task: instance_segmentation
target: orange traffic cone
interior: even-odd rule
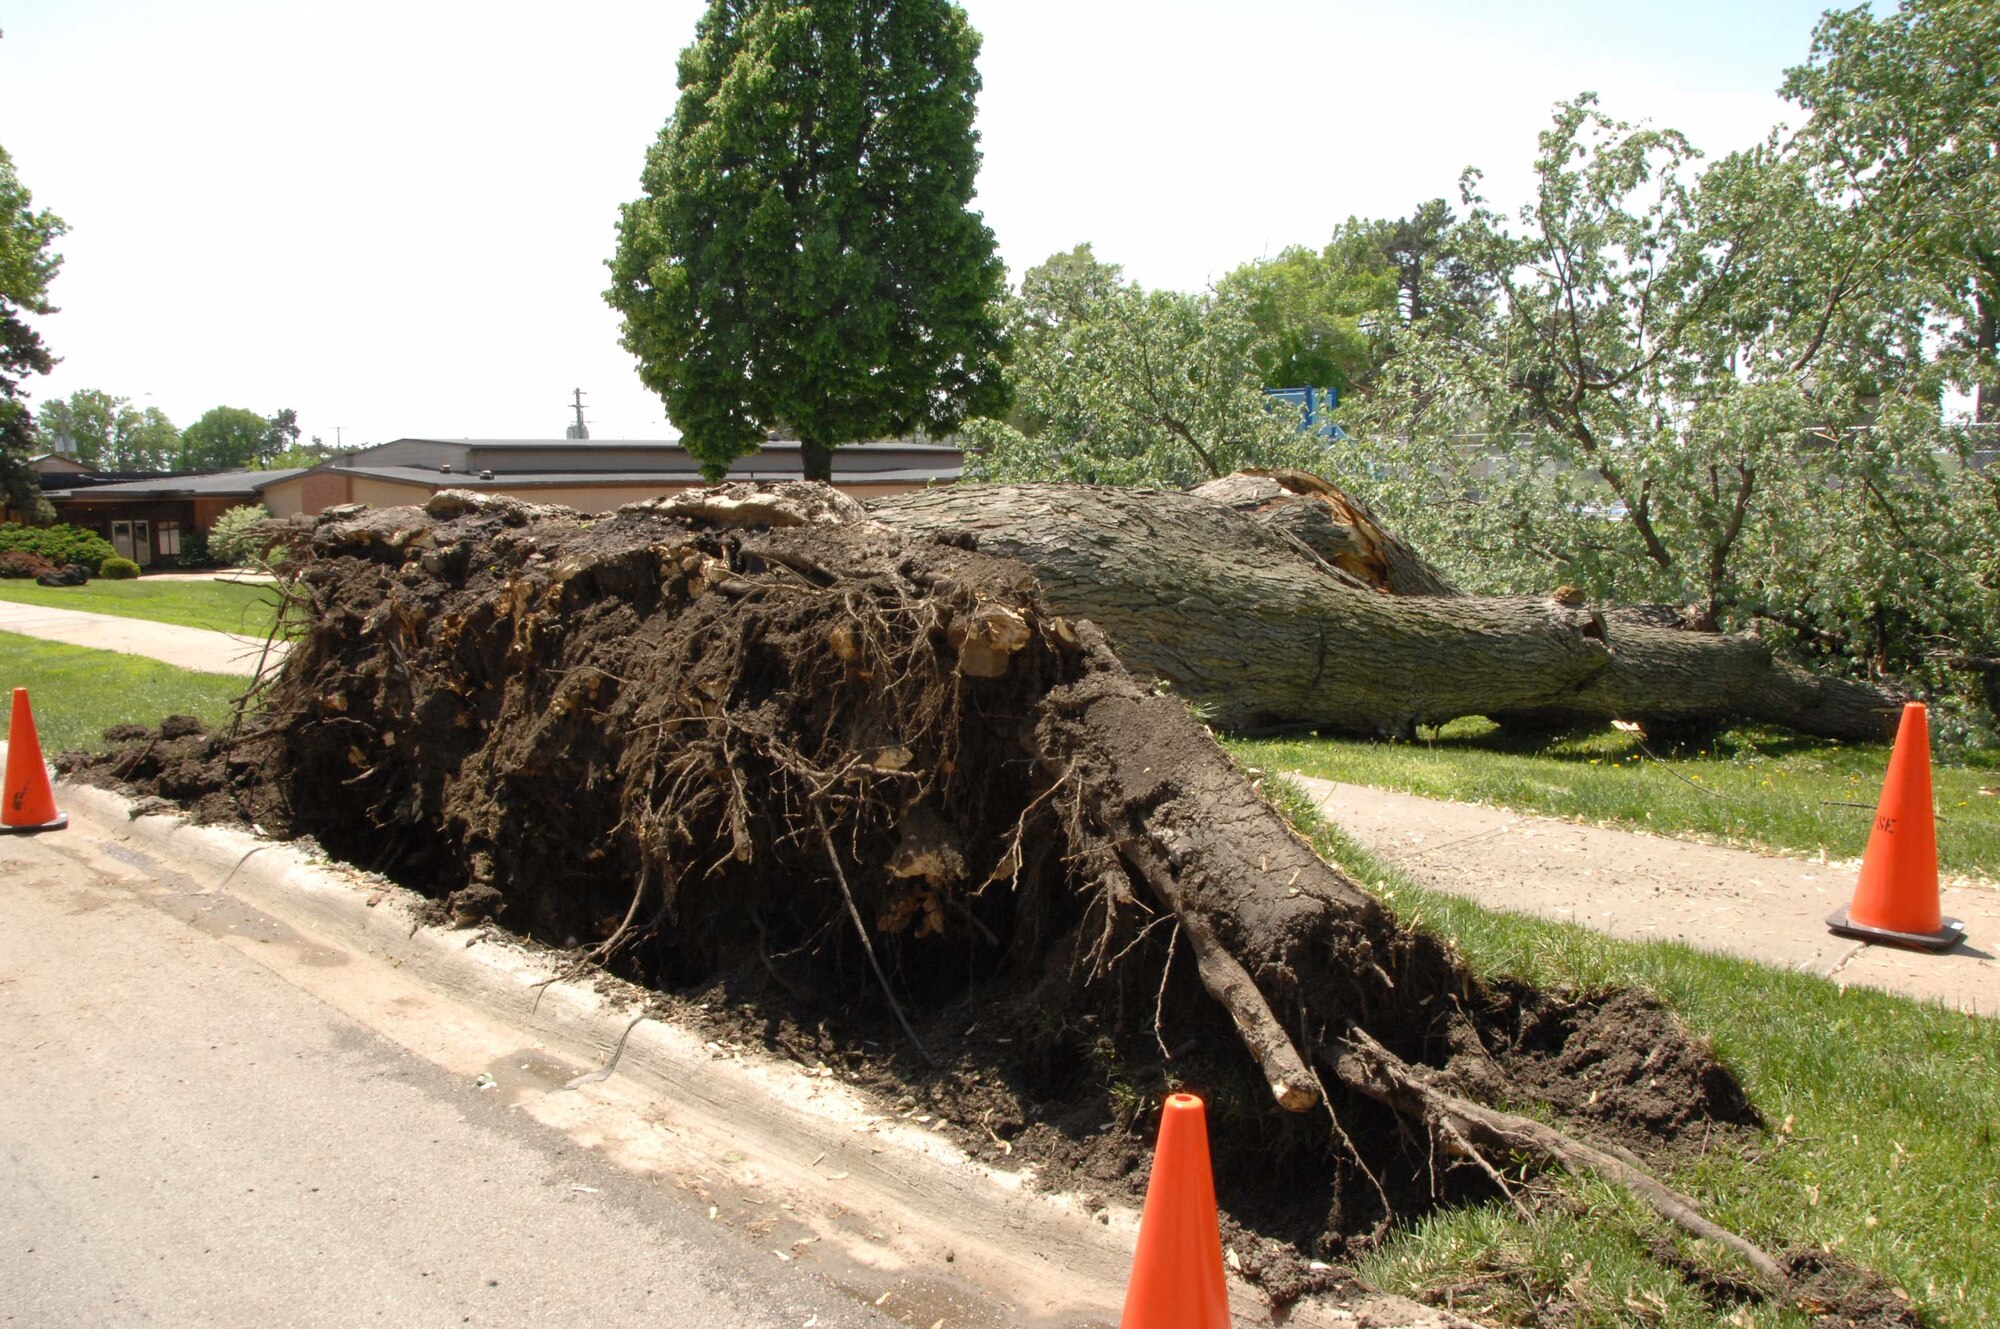
[[[1941,916],[1926,708],[1921,702],[1905,705],[1853,900],[1827,919],[1832,932],[1861,940],[1935,951],[1948,950],[1965,937],[1964,923]]]
[[[1120,1329],[1230,1329],[1230,1318],[1202,1099],[1190,1094],[1172,1094],[1166,1099]]]
[[[25,833],[61,829],[67,825],[67,816],[57,810],[41,752],[25,688],[15,688],[13,694],[4,783],[0,788],[5,800],[0,803],[0,832]]]

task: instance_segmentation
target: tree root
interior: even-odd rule
[[[1593,1175],[1619,1184],[1643,1200],[1663,1218],[1696,1237],[1721,1245],[1745,1261],[1774,1288],[1784,1285],[1785,1276],[1777,1261],[1760,1247],[1702,1216],[1694,1201],[1662,1184],[1622,1150],[1615,1154],[1574,1139],[1545,1123],[1483,1106],[1435,1089],[1420,1073],[1360,1029],[1353,1029],[1337,1049],[1322,1047],[1322,1055],[1342,1083],[1406,1117],[1421,1121],[1445,1137],[1492,1175],[1491,1166],[1476,1151],[1480,1148],[1529,1156],[1556,1163],[1575,1175]]]
[[[912,1026],[896,997],[892,986],[882,968],[839,859],[838,851],[820,809],[815,804],[813,814],[850,919],[862,946],[869,964],[892,1011],[914,1049],[927,1065],[934,1067],[938,1064],[927,1050]]]
[[[1291,1113],[1308,1111],[1320,1102],[1317,1083],[1244,966],[1227,950],[1202,912],[1184,906],[1181,889],[1171,868],[1150,840],[1121,836],[1118,850],[1173,912],[1190,945],[1202,986],[1228,1012],[1246,1049],[1253,1055],[1279,1105]]]

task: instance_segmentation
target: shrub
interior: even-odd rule
[[[78,563],[94,567],[116,554],[114,547],[95,533],[67,525],[25,526],[15,523],[0,524],[0,553],[18,551],[36,555],[56,566]]]
[[[214,560],[225,565],[235,565],[259,558],[263,552],[263,540],[253,532],[256,524],[269,518],[271,514],[260,505],[250,506],[246,505],[233,508],[223,513],[207,533],[207,551]]]
[[[187,568],[202,568],[210,565],[212,561],[206,535],[198,530],[189,530],[182,533],[179,560],[180,566]]]
[[[140,574],[140,568],[135,562],[115,555],[103,560],[99,568],[98,575],[102,578],[110,580],[121,580],[137,578]]]
[[[17,579],[32,579],[54,570],[56,565],[40,555],[24,550],[14,550],[0,551],[0,578]]]

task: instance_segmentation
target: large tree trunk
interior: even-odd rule
[[[1677,724],[1732,718],[1773,723],[1821,736],[1870,740],[1892,735],[1898,707],[1878,688],[1814,676],[1781,662],[1755,637],[1678,631],[1619,613],[1602,613],[1562,589],[1546,599],[1465,597],[1344,495],[1332,503],[1293,477],[1228,477],[1189,494],[1079,486],[955,486],[877,500],[870,513],[893,527],[959,540],[1030,564],[1059,611],[1099,623],[1129,666],[1166,681],[1218,726],[1242,731],[1302,725],[1396,735],[1470,714],[1527,724],[1621,720]]]

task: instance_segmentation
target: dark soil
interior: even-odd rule
[[[1281,1112],[1230,1019],[1199,980],[1182,929],[1135,866],[1156,848],[1306,1049],[1358,1027],[1466,1098],[1548,1104],[1572,1129],[1653,1157],[1682,1140],[1757,1124],[1736,1080],[1656,1002],[1633,992],[1567,999],[1474,978],[1441,941],[1405,929],[1285,830],[1180,704],[1137,687],[1092,628],[1050,614],[1020,564],[897,534],[821,500],[745,527],[727,502],[699,512],[631,509],[601,520],[445,492],[428,509],[337,510],[291,526],[293,651],[233,738],[173,716],[158,730],[112,730],[110,752],[60,756],[64,772],[281,836],[313,836],[333,855],[388,874],[439,902],[439,922],[493,921],[667,994],[724,1035],[837,1071],[1001,1165],[1034,1162],[1047,1185],[1133,1203],[1142,1196],[1160,1098],[1182,1088],[1205,1096],[1225,1229],[1250,1275],[1280,1302],[1341,1281],[1340,1254],[1434,1205],[1490,1195],[1488,1178],[1376,1103],[1328,1083],[1330,1111]]]

